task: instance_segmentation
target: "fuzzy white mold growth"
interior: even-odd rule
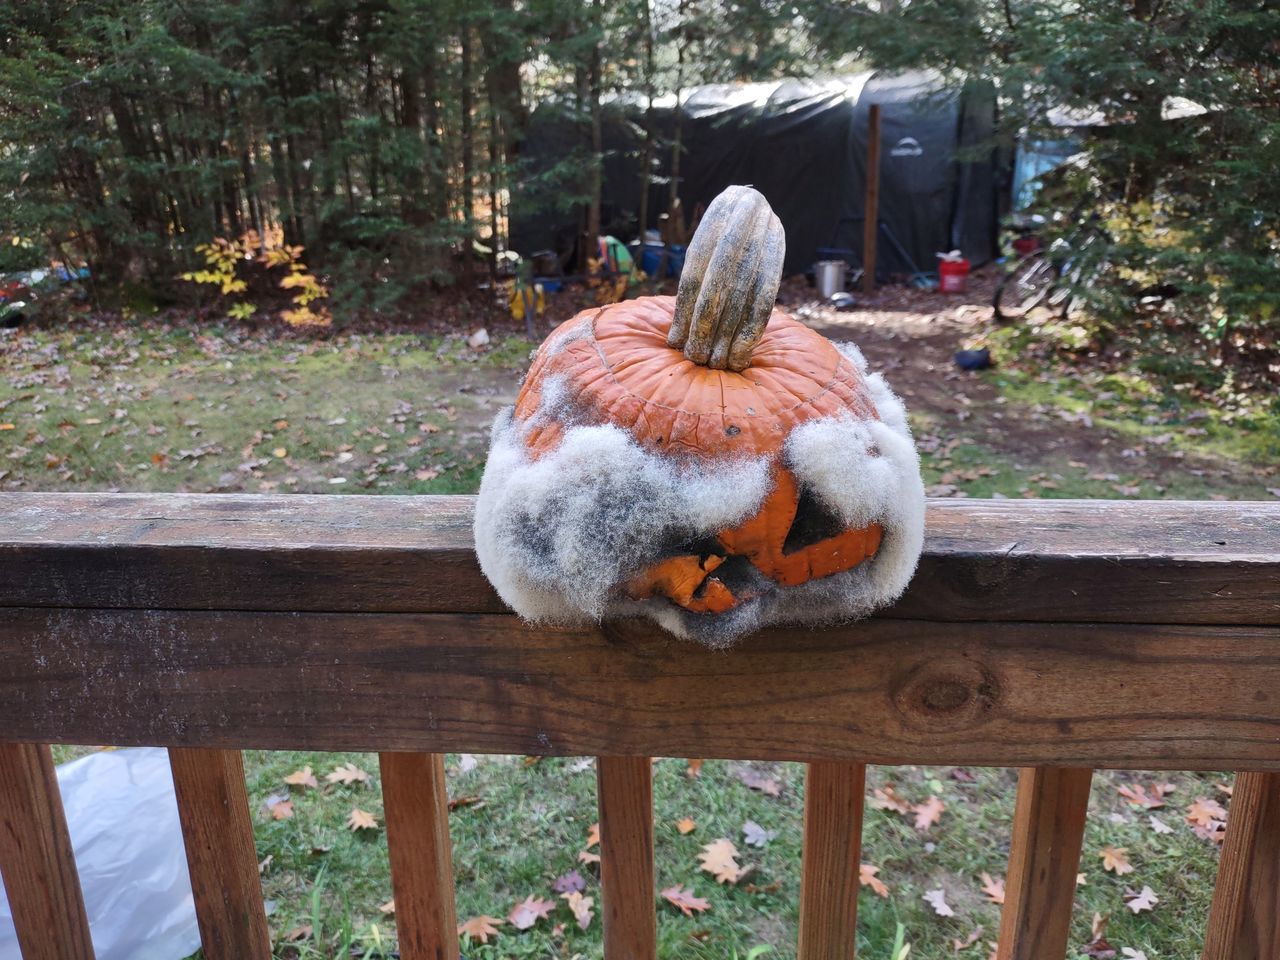
[[[708,540],[757,513],[769,491],[771,464],[765,459],[681,466],[642,449],[615,425],[572,425],[563,383],[544,382],[541,408],[531,423],[549,417],[566,426],[559,446],[535,460],[527,452],[522,433],[528,427],[503,410],[494,425],[490,452],[478,499],[475,526],[476,548],[482,569],[502,597],[517,613],[533,621],[568,624],[592,622],[607,616],[647,615],[675,634],[715,647],[725,647],[744,634],[773,623],[826,624],[862,616],[898,598],[914,572],[923,541],[924,497],[918,461],[903,406],[879,375],[865,375],[866,363],[855,346],[841,344],[840,349],[863,374],[880,419],[863,421],[848,417],[813,420],[794,429],[783,448],[782,460],[800,484],[850,528],[879,522],[884,532],[876,556],[847,571],[792,587],[780,587],[753,570],[757,595],[723,614],[696,614],[661,598],[635,602],[624,595],[626,581],[664,557],[688,551],[687,543]]]

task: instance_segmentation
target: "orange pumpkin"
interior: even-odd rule
[[[831,424],[851,437],[848,467],[880,456],[870,432],[885,433],[876,399],[856,352],[847,353],[775,307],[784,251],[783,229],[762,195],[747,187],[730,187],[710,205],[688,250],[677,297],[646,297],[585,312],[559,327],[537,353],[509,420],[500,420],[477,511],[477,547],[486,572],[517,611],[537,619],[573,619],[555,615],[555,594],[585,614],[647,612],[676,632],[719,645],[766,620],[759,615],[781,607],[776,594],[847,573],[875,557],[885,533],[884,520],[860,503],[846,503],[829,475],[816,484],[797,474],[788,447],[804,425]],[[735,504],[735,521],[709,530],[684,501]],[[918,468],[908,437],[909,461],[894,496],[920,497]],[[601,574],[582,560],[596,542],[610,553]],[[526,477],[574,484],[571,490],[548,491]],[[569,436],[596,437],[601,462],[593,463],[593,448]],[[625,462],[603,451],[628,444]],[[522,509],[539,514],[540,520],[516,517]]]

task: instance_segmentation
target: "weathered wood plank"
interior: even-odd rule
[[[1280,773],[1240,772],[1235,779],[1217,882],[1206,935],[1203,960],[1270,960],[1280,956]]]
[[[729,655],[674,640],[635,620],[582,630],[527,627],[511,616],[299,614],[0,609],[0,727],[11,740],[326,750],[456,751],[591,756],[692,756],[872,762],[1195,769],[1280,769],[1280,629],[1130,625],[954,624],[877,620],[821,631],[779,629],[748,638]]]
[[[396,933],[402,960],[457,960],[459,954],[447,793],[443,754],[383,753],[379,756],[388,846],[394,892]]]
[[[94,952],[74,858],[50,750],[46,745],[0,743],[0,869],[23,960],[93,960]]]
[[[857,900],[860,884],[860,855],[865,786],[865,767],[860,764],[836,762],[817,762],[809,765],[806,778],[801,900],[797,960],[854,960],[856,943]]]
[[[657,955],[653,813],[652,796],[652,761],[647,757],[614,757],[597,758],[598,799],[601,842],[601,889],[605,960],[655,960]]]
[[[1086,821],[1092,773],[1089,768],[1028,768],[1021,771],[1015,808],[1012,841],[998,944],[997,960],[1061,960],[1066,956],[1075,889]]]
[[[414,612],[502,612],[502,604],[483,579],[471,548],[472,497],[75,494],[0,494],[0,606]],[[949,621],[1032,620],[1275,625],[1280,621],[1280,503],[933,500],[929,505],[927,542],[918,574],[904,598],[885,616]]]
[[[208,960],[268,960],[272,956],[244,778],[242,754],[237,750],[170,749],[169,755],[204,957]]]

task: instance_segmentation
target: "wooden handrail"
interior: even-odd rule
[[[650,755],[809,760],[800,955],[805,960],[853,958],[863,763],[1022,765],[1000,949],[1002,960],[1063,955],[1092,768],[1241,769],[1205,951],[1210,960],[1280,956],[1277,890],[1280,838],[1280,503],[932,501],[924,558],[911,588],[893,608],[868,621],[822,630],[766,630],[727,653],[707,651],[633,620],[576,628],[525,625],[506,610],[481,575],[471,549],[471,498],[0,494],[0,760],[0,819],[34,823],[33,841],[0,843],[0,869],[23,918],[28,956],[92,956],[46,743],[170,746],[206,956],[267,956],[238,750],[243,748],[379,751],[404,957],[456,957],[451,868],[440,753],[451,751],[598,756],[607,960],[653,960],[655,948]]]

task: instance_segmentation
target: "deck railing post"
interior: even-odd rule
[[[652,760],[647,757],[598,757],[597,765],[601,860],[600,868],[605,960],[655,960],[657,954],[653,815],[652,798]]]
[[[1215,892],[1205,939],[1203,960],[1269,960],[1280,956],[1280,773],[1240,772],[1235,779]]]
[[[856,948],[857,899],[860,886],[860,855],[865,786],[865,767],[860,764],[840,762],[816,762],[809,764],[806,776],[798,960],[853,960]]]

